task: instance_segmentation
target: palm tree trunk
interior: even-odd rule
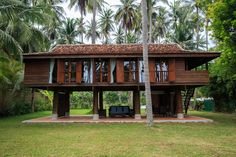
[[[127,27],[125,27],[125,43],[127,43]]]
[[[143,55],[144,69],[144,73],[145,91],[146,104],[147,116],[147,124],[148,126],[152,126],[153,124],[153,119],[152,104],[151,95],[150,82],[149,73],[148,56],[148,42],[147,44],[148,36],[148,29],[147,22],[148,24],[147,9],[147,2],[146,0],[142,0],[141,2],[142,10],[142,28],[143,36],[142,34],[143,42]]]
[[[200,36],[199,31],[199,8],[197,4],[196,3],[197,15],[197,26],[196,30],[197,36],[197,51],[199,48],[199,38],[200,40],[199,34]]]
[[[81,11],[81,23],[83,25],[83,12]],[[81,32],[81,42],[83,44],[83,31]],[[83,28],[81,28],[82,30]],[[82,27],[84,27],[82,26]]]
[[[31,112],[34,113],[35,109],[35,102],[34,104],[35,96],[35,90],[36,89],[32,88],[31,95]]]
[[[152,8],[149,8],[149,43],[152,43]]]
[[[92,29],[92,44],[95,44],[96,38],[96,16],[97,4],[96,0],[94,0],[93,3],[93,14]]]

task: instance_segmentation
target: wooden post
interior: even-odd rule
[[[94,89],[93,94],[93,120],[98,120],[99,119],[98,110],[98,90]]]
[[[178,89],[176,91],[176,101],[177,107],[176,108],[177,118],[181,119],[184,118],[183,111],[182,98],[181,91],[182,90]]]
[[[99,91],[99,110],[103,110],[103,91],[101,91],[103,90]]]
[[[58,92],[55,91],[53,97],[53,105],[52,116],[52,120],[56,120],[58,117],[58,109],[59,97]]]
[[[134,91],[133,92],[133,101],[134,105],[135,119],[141,119],[140,108],[140,91],[136,90]]]
[[[64,103],[65,107],[65,117],[69,117],[70,115],[70,92],[66,92],[64,98],[65,96],[65,105]]]
[[[170,92],[170,96],[169,94],[170,98],[170,108],[171,116],[173,116],[175,112],[174,111],[174,100],[175,92]]]
[[[34,102],[35,98],[35,90],[36,89],[32,88],[31,95],[31,110],[32,108],[31,112],[34,113],[35,109],[35,100]]]

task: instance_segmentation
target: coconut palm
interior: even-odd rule
[[[92,20],[91,22],[87,22],[86,27],[87,28],[85,38],[88,40],[90,40],[90,38],[92,43],[93,35],[93,29]],[[96,28],[95,31],[96,29],[96,33],[95,40],[100,38],[100,34],[97,30]]]
[[[101,11],[104,5],[105,4],[106,4],[105,0],[89,0],[88,3],[88,11],[92,12],[93,15],[92,20],[92,44],[95,44],[96,40],[96,26],[97,28],[96,17],[97,11]]]
[[[45,24],[47,21],[47,19],[43,17],[47,17],[50,16],[42,12],[44,10],[40,7],[27,6],[20,1],[10,0],[12,1],[6,0],[2,0],[0,4],[0,22],[1,20],[0,29],[0,50],[5,53],[10,57],[16,58],[20,59],[22,51],[23,52],[44,51],[48,49],[50,45],[48,38],[36,27],[40,25]]]
[[[162,7],[158,7],[155,15],[155,24],[154,22],[155,28],[154,26],[153,32],[152,41],[156,42],[161,43],[161,39],[164,39],[165,38],[168,31],[167,32],[168,28],[168,27],[170,23],[168,15],[167,15],[168,13],[166,9],[167,8]]]
[[[136,4],[135,5],[135,0],[121,0],[119,1],[123,4],[119,5],[117,5],[118,9],[115,15],[115,20],[116,22],[121,24],[121,25],[125,30],[125,42],[127,42],[127,31],[133,30],[139,21],[137,20],[138,14],[138,8]]]
[[[79,32],[77,29],[77,21],[76,19],[72,19],[68,18],[64,21],[62,21],[62,25],[59,29],[59,35],[60,39],[57,40],[57,43],[60,44],[74,44],[79,43],[76,38],[78,36]]]
[[[123,29],[120,27],[118,27],[116,31],[113,35],[115,38],[115,40],[116,44],[120,44],[124,43],[124,38],[125,38]]]
[[[80,16],[81,22],[79,23],[84,24],[83,19],[84,21],[84,17],[82,16],[86,15],[86,9],[88,4],[88,0],[70,0],[69,6],[70,10],[72,7],[75,7],[75,9],[80,11]],[[82,31],[81,31],[81,43],[83,43],[83,34],[86,32]],[[84,25],[79,25],[82,26]]]
[[[147,22],[148,24],[147,8],[147,4],[146,0],[142,0],[141,2],[142,14],[142,23],[143,41],[143,53],[144,71],[145,93],[146,100],[147,118],[147,124],[148,126],[152,126],[153,124],[153,116],[152,107],[151,92],[150,83],[149,74],[148,57],[148,27]]]
[[[101,31],[102,37],[104,39],[104,43],[106,43],[107,45],[108,41],[110,35],[110,32],[114,30],[114,28],[113,21],[112,21],[114,14],[113,16],[113,11],[110,9],[104,9],[106,10],[102,10],[100,13],[100,18],[98,24]]]
[[[154,12],[153,11],[155,10],[155,6],[158,0],[147,0],[147,5],[148,13],[149,27],[149,43],[153,42],[152,41],[152,32],[153,18],[153,14]]]
[[[22,82],[23,78],[23,68],[22,63],[19,62],[15,60],[10,59],[5,53],[0,52],[0,116],[6,114],[5,110],[7,109],[7,105],[9,105],[9,103],[17,97],[16,93],[20,88],[20,83]]]

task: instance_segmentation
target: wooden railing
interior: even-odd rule
[[[156,71],[156,76],[155,74],[156,78],[156,82],[160,83],[161,82],[168,82],[169,80],[169,72],[167,71]]]

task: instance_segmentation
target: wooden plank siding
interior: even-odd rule
[[[156,81],[156,75],[155,62],[155,58],[150,58],[149,61],[149,76],[150,74],[149,78],[150,76],[150,81],[151,83],[155,83]]]
[[[63,84],[65,80],[64,71],[64,64],[65,64],[63,59],[58,59],[57,64],[57,83],[62,84]]]
[[[78,60],[76,64],[76,83],[81,83],[82,79],[82,74],[83,70],[82,69],[82,60]]]
[[[124,60],[122,59],[117,59],[116,67],[116,71],[117,83],[123,83],[124,81]]]
[[[49,80],[49,69],[50,60],[48,59],[41,59],[39,60],[29,60],[25,61],[25,65],[24,82],[26,84],[48,84]]]
[[[194,83],[208,83],[209,81],[209,76],[208,71],[186,71],[185,68],[185,60],[183,59],[176,59],[175,64],[176,75],[176,79],[175,82],[178,83],[185,83],[189,84]]]
[[[171,82],[176,80],[176,75],[175,64],[175,60],[176,59],[173,58],[169,59],[168,63],[169,61],[169,81],[171,81]]]

